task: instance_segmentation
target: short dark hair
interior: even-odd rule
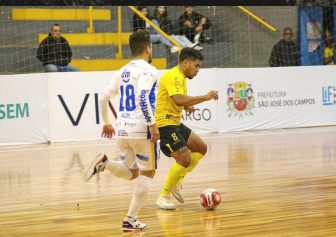
[[[144,52],[145,52],[146,48],[151,45],[150,35],[148,31],[146,30],[137,30],[130,35],[129,42],[130,47],[131,51],[133,57],[140,55]]]
[[[283,33],[286,33],[284,32],[289,31],[293,32],[293,31],[291,27],[286,27],[284,28],[283,29]]]
[[[186,47],[181,50],[179,57],[179,62],[183,62],[186,59],[191,60],[193,61],[198,60],[202,61],[203,59],[203,55],[197,50],[193,48]]]
[[[52,31],[54,26],[60,27],[60,25],[56,23],[51,26],[51,31]]]

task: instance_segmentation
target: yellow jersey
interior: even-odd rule
[[[162,75],[159,81],[159,86],[157,98],[156,102],[155,119],[157,126],[161,127],[169,125],[179,125],[182,117],[183,106],[177,106],[173,100],[172,100],[171,96],[179,94],[182,95],[187,95],[186,79],[185,76],[177,65]]]

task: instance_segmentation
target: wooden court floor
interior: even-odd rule
[[[117,179],[105,172],[88,182],[82,179],[84,166],[100,151],[104,151],[113,158],[116,151],[115,141],[99,141],[0,147],[0,237],[43,236],[71,236],[75,237],[94,236],[268,236],[336,236],[336,127],[309,128],[201,135],[208,145],[208,153],[195,170],[186,177],[183,190],[186,200],[185,204],[177,204],[177,211],[166,211],[157,209],[155,202],[168,169],[173,161],[165,157],[161,157],[149,198],[140,214],[140,219],[148,225],[147,233],[121,233],[121,222],[128,209],[133,183]],[[223,203],[214,211],[206,211],[199,205],[199,193],[206,188],[216,188],[221,194]]]

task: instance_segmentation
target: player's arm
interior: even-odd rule
[[[210,90],[207,94],[199,96],[191,96],[179,94],[172,95],[171,97],[174,102],[177,106],[186,106],[184,107],[192,106],[206,101],[213,100],[211,99],[217,100],[218,98],[218,91]]]
[[[157,76],[156,72],[145,72],[139,77],[138,86],[138,90],[137,99],[139,100],[139,104],[147,125],[149,128],[151,135],[151,140],[152,142],[156,142],[160,137],[159,135],[159,131],[156,125],[154,116],[149,99],[149,94],[157,80]]]
[[[198,96],[193,96],[183,95],[184,93],[185,88],[181,85],[181,78],[175,77],[175,79],[173,79],[166,77],[162,77],[160,81],[160,86],[164,87],[167,90],[168,94],[177,106],[184,106],[185,108],[213,99],[217,100],[218,98],[218,91],[210,90],[207,94]]]
[[[112,138],[115,133],[115,131],[112,125],[111,124],[108,113],[108,105],[110,100],[112,96],[117,94],[118,93],[117,88],[117,81],[115,77],[114,77],[106,87],[103,92],[102,95],[99,100],[99,106],[101,115],[103,122],[103,128],[101,136],[107,138]]]

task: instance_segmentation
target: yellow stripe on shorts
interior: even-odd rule
[[[167,146],[168,148],[172,153],[173,151],[173,150],[170,145],[171,144],[166,144],[166,148]]]

